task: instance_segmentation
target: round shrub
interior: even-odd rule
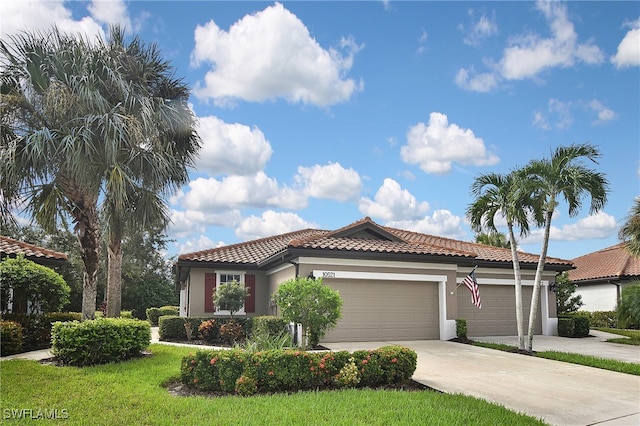
[[[5,356],[23,352],[22,351],[23,345],[23,328],[19,323],[12,321],[0,320],[0,356]]]
[[[215,343],[218,341],[220,332],[220,327],[217,323],[215,319],[212,319],[202,322],[198,328],[199,336],[205,341],[209,343]]]
[[[158,320],[160,316],[169,315],[178,316],[180,312],[179,306],[164,306],[159,308],[155,307],[149,308],[146,311],[147,318],[149,322],[150,322],[152,326],[158,326]]]
[[[117,362],[135,357],[148,347],[151,337],[150,323],[141,320],[118,318],[102,318],[81,322],[54,322],[52,333],[52,352],[63,364],[82,366]]]

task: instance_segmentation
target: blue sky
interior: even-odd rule
[[[603,158],[593,167],[607,175],[611,185],[608,205],[599,214],[589,215],[589,199],[577,217],[569,217],[565,204],[560,206],[554,218],[549,253],[567,260],[617,243],[617,232],[640,189],[640,2],[305,2],[123,1],[65,2],[48,0],[6,2],[0,20],[1,37],[26,29],[43,29],[55,23],[63,30],[106,36],[109,24],[120,23],[147,42],[154,42],[192,89],[191,104],[198,119],[203,148],[191,181],[169,200],[172,215],[170,256],[309,227],[334,230],[368,215],[380,224],[469,241],[475,238],[463,215],[471,199],[469,189],[475,175],[492,172],[505,173],[532,160],[548,157],[556,146],[589,142],[599,147]],[[528,238],[518,241],[522,250],[539,253],[542,230],[535,230]]]

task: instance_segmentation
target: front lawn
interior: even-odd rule
[[[640,330],[621,329],[605,328],[595,328],[597,330],[613,334],[617,334],[626,337],[620,338],[616,338],[608,339],[607,342],[624,344],[631,345],[640,346]]]
[[[25,360],[3,361],[0,365],[1,404],[3,420],[10,420],[20,416],[56,415],[67,418],[64,424],[121,425],[143,424],[154,425],[252,424],[267,425],[293,425],[302,424],[325,425],[468,424],[480,425],[511,424],[518,425],[545,424],[538,420],[474,398],[428,391],[343,390],[254,396],[245,398],[237,397],[173,397],[163,386],[179,377],[181,359],[194,349],[160,345],[151,345],[152,356],[121,363],[90,367],[58,367]],[[16,423],[32,422],[24,419]]]

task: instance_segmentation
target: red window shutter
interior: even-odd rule
[[[253,274],[245,274],[245,287],[247,287],[249,291],[249,296],[245,300],[244,309],[246,313],[255,313],[255,288],[256,290],[255,275]]]
[[[216,273],[205,273],[205,279],[204,302],[204,312],[215,312],[215,307],[213,303],[213,294],[216,288]]]

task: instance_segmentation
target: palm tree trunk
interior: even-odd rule
[[[122,250],[122,241],[120,237],[116,235],[111,235],[108,247],[108,266],[107,289],[107,295],[106,316],[114,318],[120,316],[121,312],[122,280],[122,259],[123,255]]]
[[[525,349],[529,352],[533,351],[532,345],[536,319],[539,304],[540,294],[540,287],[545,264],[547,251],[549,243],[550,232],[553,210],[546,212],[545,225],[545,230],[543,240],[542,250],[539,259],[536,271],[529,318],[527,341]]]
[[[519,350],[524,350],[525,348],[524,328],[523,319],[522,290],[522,286],[521,273],[513,228],[513,224],[508,224],[509,236],[511,241],[510,245],[513,265],[515,284],[515,289],[516,319],[518,339],[518,346]]]

